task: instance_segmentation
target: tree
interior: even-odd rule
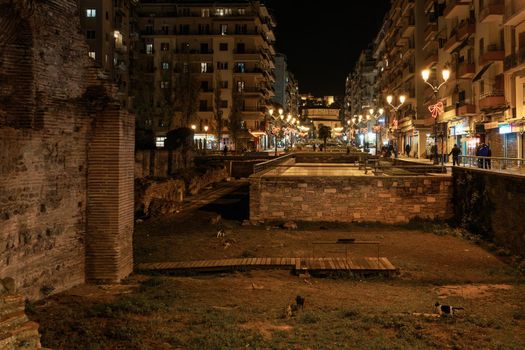
[[[223,112],[221,108],[221,94],[222,90],[219,83],[219,74],[216,74],[215,80],[214,101],[213,109],[214,111],[214,125],[216,129],[217,135],[218,148],[220,149],[220,143],[221,143],[224,124],[223,116]]]
[[[242,130],[242,114],[241,116],[242,108],[242,96],[239,92],[234,92],[232,98],[232,105],[229,118],[227,125],[231,138],[234,142],[235,150],[237,150],[237,142],[239,137]]]
[[[188,128],[198,109],[198,99],[200,86],[192,67],[188,52],[181,55],[182,58],[179,64],[179,71],[174,88],[174,103],[176,110],[180,112],[181,116],[181,125]]]
[[[331,136],[331,128],[325,125],[321,124],[320,123],[319,128],[318,135],[320,139],[323,139],[324,147],[323,146],[324,151],[326,149],[326,145],[327,139],[328,138]]]

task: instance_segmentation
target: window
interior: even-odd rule
[[[167,81],[161,81],[161,87],[162,89],[166,89],[169,88],[169,82]]]
[[[236,52],[239,53],[245,53],[245,44],[243,43],[238,43],[236,48]]]
[[[161,33],[164,34],[169,34],[169,26],[164,25],[164,26],[161,27]]]
[[[210,34],[210,25],[208,24],[199,24],[198,26],[198,30],[199,34]]]
[[[163,148],[165,143],[166,137],[156,137],[155,139],[156,143],[156,147],[159,148]],[[160,125],[161,123],[163,124],[162,120],[161,122],[160,120],[159,125],[159,126],[163,126],[164,125]]]
[[[169,43],[161,43],[161,51],[169,51]]]
[[[152,25],[147,25],[145,28],[145,33],[148,34],[154,34],[154,29]]]
[[[221,100],[220,103],[220,108],[228,108],[228,101],[226,100]]]
[[[245,9],[243,8],[239,8],[238,10],[238,14],[241,15],[245,15]]]
[[[228,81],[219,81],[219,87],[223,89],[227,89],[228,87]]]
[[[208,9],[201,9],[201,17],[210,17],[210,10]]]
[[[209,48],[208,43],[201,43],[200,45],[200,49],[201,53],[207,53],[209,52]]]
[[[226,62],[217,62],[217,69],[222,70],[227,70],[228,68],[228,63]]]
[[[167,62],[162,62],[162,69],[164,70],[168,70],[169,68],[169,63]]]
[[[153,54],[153,45],[152,43],[148,43],[147,45],[146,43],[146,54]]]
[[[484,80],[481,80],[480,83],[480,94],[482,97],[485,93],[485,85]]]
[[[91,18],[97,17],[96,16],[96,9],[86,9],[86,17]]]
[[[211,72],[211,64],[206,62],[201,62],[201,73],[207,73]]]
[[[220,27],[220,35],[226,35],[227,33],[228,25],[226,24],[221,24]]]
[[[201,81],[201,90],[206,91],[210,90],[209,89],[209,82],[207,81]]]
[[[236,24],[235,27],[235,33],[238,34],[246,34],[247,32],[247,25],[245,24]]]
[[[243,92],[245,88],[245,82],[243,81],[238,81],[237,84],[237,92]]]
[[[208,110],[207,101],[205,100],[200,100],[199,103],[199,111],[206,111]]]
[[[222,51],[227,51],[228,49],[228,43],[220,43],[219,46],[219,50]]]
[[[96,55],[95,51],[89,51],[88,54],[89,57],[93,59],[96,59]]]
[[[87,39],[95,39],[96,35],[94,30],[87,30],[86,35]]]
[[[245,71],[245,63],[243,62],[238,62],[236,65],[236,71],[242,73],[246,72]]]
[[[181,25],[183,24],[179,25],[179,33],[182,34],[189,34],[190,30],[190,26],[187,24]]]

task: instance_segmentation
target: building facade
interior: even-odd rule
[[[275,52],[273,47],[275,22],[265,6],[258,1],[210,2],[182,1],[160,2],[145,0],[137,10],[138,24],[141,40],[141,46],[137,66],[138,84],[144,85],[141,105],[148,106],[147,113],[141,113],[139,123],[153,130],[160,138],[168,131],[181,126],[193,127],[196,139],[204,139],[207,148],[232,147],[227,125],[233,113],[239,112],[246,146],[259,149],[267,142],[264,121],[269,101],[274,95],[274,60]],[[193,113],[187,118],[181,118],[181,109],[176,106],[177,99],[185,99],[184,95],[180,96],[180,84],[187,84],[187,91],[196,90],[195,104]],[[218,128],[222,128],[222,139],[217,141]]]

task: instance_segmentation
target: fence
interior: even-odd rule
[[[459,162],[460,166],[473,167],[488,169],[510,170],[514,169],[520,171],[525,171],[525,159],[521,158],[494,157],[475,156],[459,156]]]

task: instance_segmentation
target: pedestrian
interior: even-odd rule
[[[480,162],[480,167],[485,169],[488,168],[488,160],[487,158],[489,154],[489,150],[488,146],[484,143],[482,143],[479,150]]]
[[[459,166],[459,156],[461,152],[461,150],[457,144],[454,144],[454,145],[450,153],[449,152],[449,156],[452,155],[453,162],[453,166]]]
[[[407,157],[410,157],[411,146],[408,142],[405,146],[405,153]]]
[[[393,143],[392,147],[393,149],[394,156],[397,160],[398,157],[398,154],[397,143]]]
[[[228,151],[228,148],[226,144],[223,149],[223,155],[226,156]]]
[[[475,155],[477,156],[481,156],[481,152],[482,144],[478,143],[476,146],[476,150]],[[482,168],[483,166],[483,162],[482,158],[478,158],[477,160],[477,164],[479,168]]]

